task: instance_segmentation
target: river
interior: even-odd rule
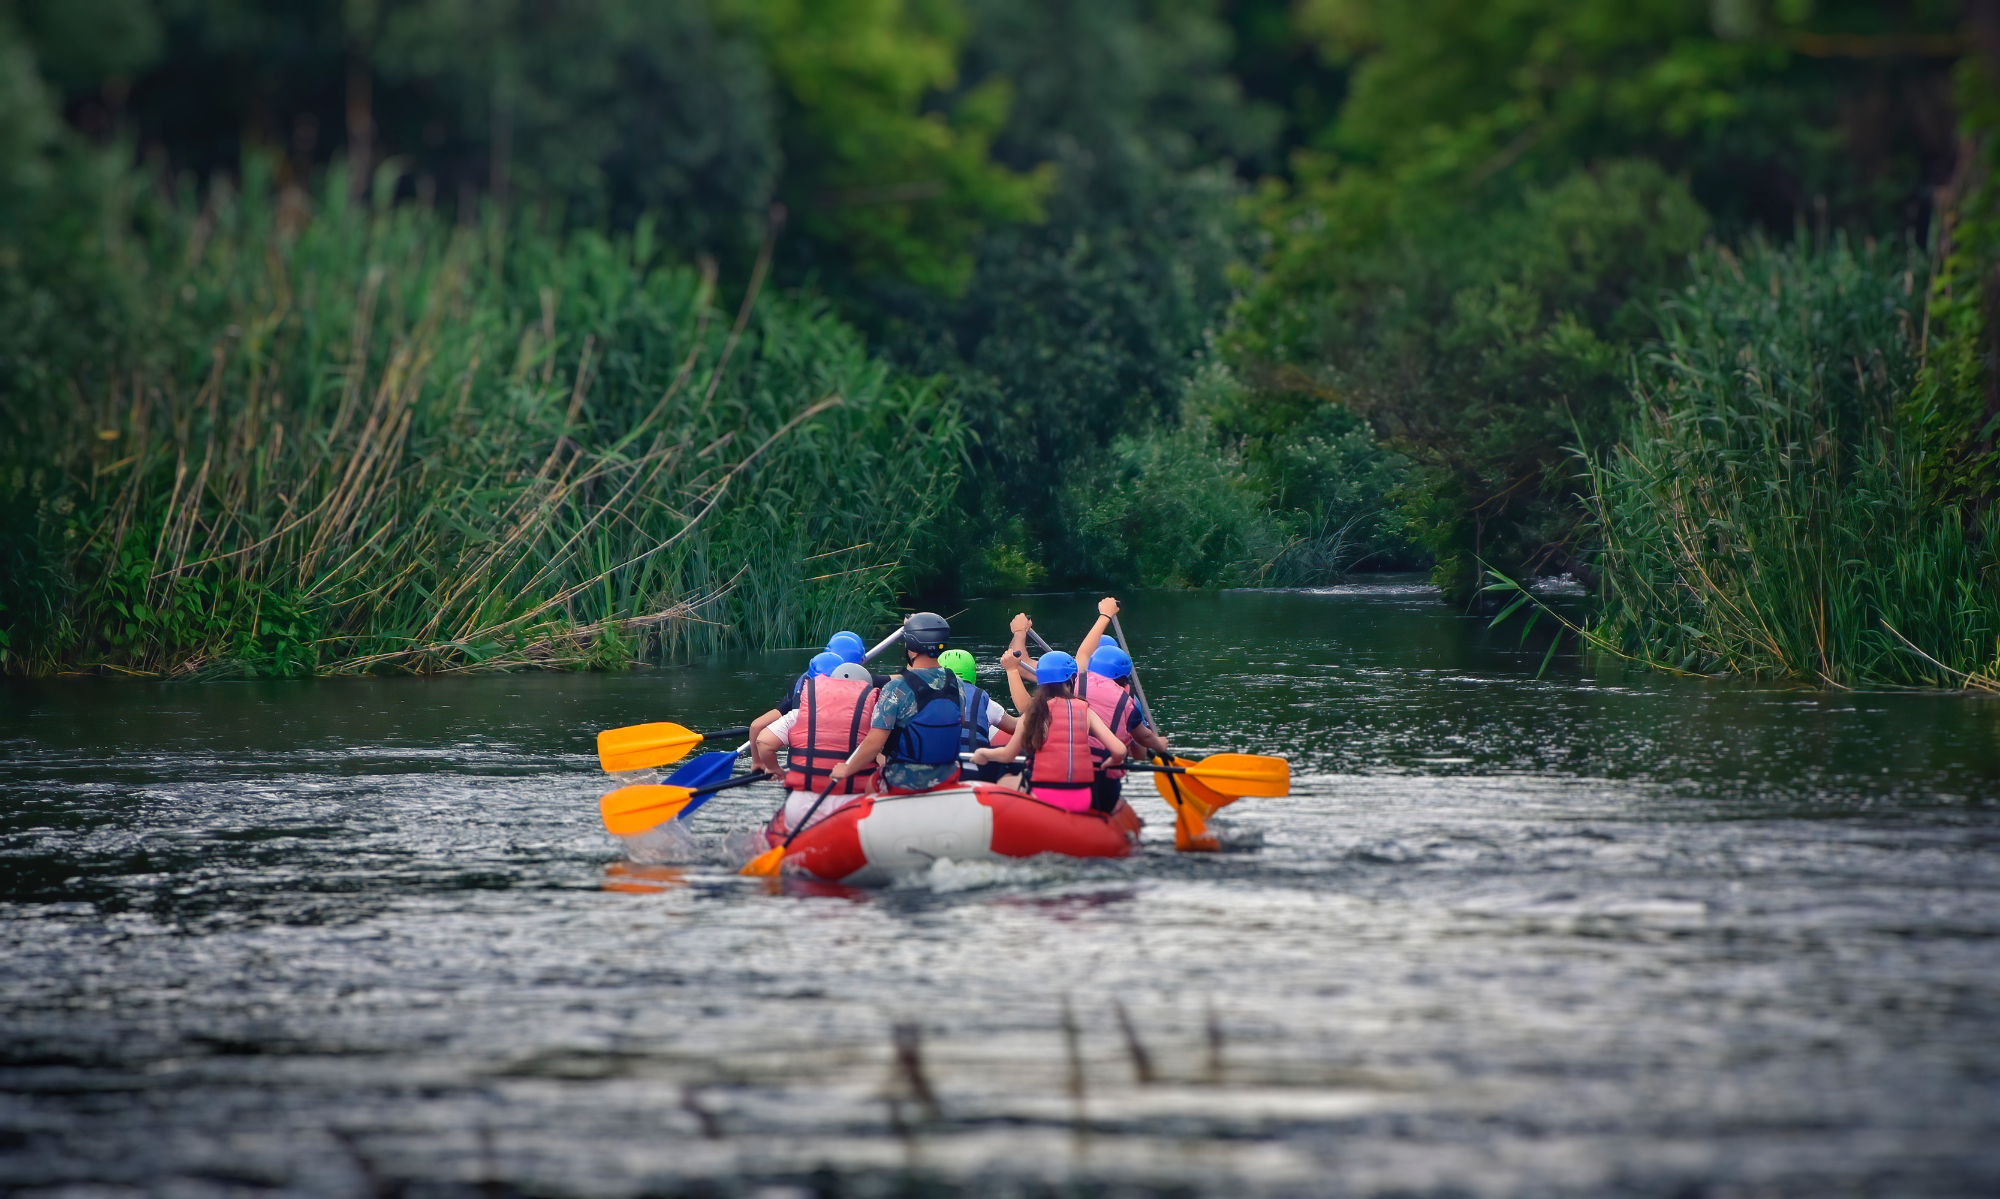
[[[1237,803],[1219,816],[1233,852],[1177,856],[1164,806],[1147,797],[1145,850],[1129,861],[952,864],[875,893],[764,885],[731,874],[720,843],[768,814],[774,793],[758,786],[721,794],[695,819],[701,844],[678,865],[629,864],[596,819],[595,731],[653,719],[722,728],[768,707],[806,655],[761,653],[617,674],[166,685],[81,679],[6,684],[0,761],[0,1191],[48,1196],[397,1195],[1319,1195],[1950,1196],[2000,1193],[2000,702],[1960,697],[1838,693],[1634,673],[1560,657],[1538,682],[1539,648],[1452,612],[1415,580],[1377,579],[1319,591],[1133,595],[1125,612],[1144,683],[1179,747],[1289,755],[1295,794]],[[981,601],[954,621],[984,662],[1004,641],[1008,604]],[[1061,645],[1084,630],[1089,596],[1020,600]]]

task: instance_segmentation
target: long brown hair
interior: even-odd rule
[[[1049,700],[1057,698],[1073,698],[1074,687],[1072,682],[1037,685],[1021,717],[1020,726],[1023,748],[1030,753],[1038,751],[1045,743],[1051,722]]]

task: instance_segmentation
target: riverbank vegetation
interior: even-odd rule
[[[201,674],[607,664],[720,644],[791,645],[911,599],[1040,587],[1314,585],[1356,569],[1429,569],[1451,603],[1476,604],[1485,578],[1570,573],[1590,591],[1590,639],[1668,670],[1749,672],[1833,684],[1961,685],[1993,676],[2000,647],[1993,271],[2000,262],[2000,7],[1977,0],[1466,4],[1465,0],[826,0],[582,0],[558,6],[22,0],[0,11],[0,598],[5,669]]]

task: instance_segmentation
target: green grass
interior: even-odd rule
[[[1603,604],[1591,637],[1605,648],[1670,669],[1795,678],[1833,686],[1990,686],[2000,642],[2000,575],[1993,520],[1956,507],[1925,485],[1923,459],[1897,424],[1917,383],[1926,263],[1913,250],[1836,242],[1822,249],[1752,245],[1740,258],[1720,249],[1698,256],[1692,281],[1661,309],[1662,344],[1642,362],[1635,390],[1639,409],[1624,442],[1607,462],[1592,465]]]
[[[965,436],[957,408],[932,385],[893,372],[821,303],[764,293],[742,308],[719,305],[712,275],[664,259],[659,233],[644,221],[631,235],[549,234],[531,214],[457,227],[415,205],[352,205],[337,174],[309,198],[252,169],[241,191],[138,198],[112,248],[132,300],[113,352],[48,368],[38,393],[5,399],[12,444],[0,471],[4,667],[15,674],[85,669],[175,676],[602,666],[731,644],[799,644],[887,613],[903,572],[951,501]]]

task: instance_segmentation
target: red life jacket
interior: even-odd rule
[[[1088,724],[1089,705],[1083,701],[1059,697],[1048,700],[1050,720],[1046,737],[1040,748],[1031,754],[1027,772],[1030,789],[1038,787],[1084,787],[1092,784],[1095,764],[1091,754]]]
[[[1123,740],[1124,722],[1128,719],[1132,705],[1132,693],[1106,676],[1088,671],[1082,682],[1084,689],[1082,696],[1104,724],[1113,734]],[[1092,755],[1100,769],[1109,757],[1109,749],[1093,735],[1088,739]],[[1122,778],[1125,773],[1122,769],[1104,770],[1106,778]]]
[[[800,696],[800,709],[788,735],[788,768],[783,782],[787,789],[817,791],[823,786],[833,765],[848,758],[867,733],[879,693],[871,684],[862,680],[809,678]],[[851,794],[863,790],[873,777],[873,769],[860,771],[833,787],[831,794]]]

